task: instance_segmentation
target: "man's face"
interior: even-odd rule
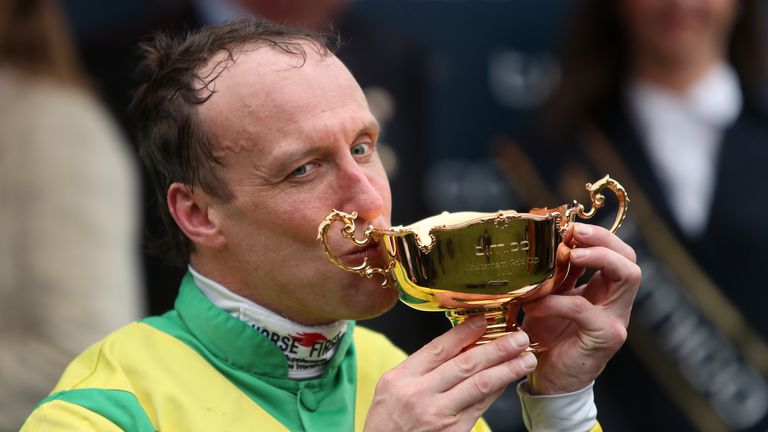
[[[388,182],[376,149],[379,127],[369,109],[361,89],[343,64],[335,56],[321,56],[313,45],[305,44],[307,59],[301,67],[301,59],[278,50],[264,47],[242,52],[236,62],[215,80],[215,93],[199,110],[201,122],[211,132],[214,151],[224,164],[219,171],[235,198],[226,204],[215,200],[211,210],[226,240],[217,260],[221,282],[235,291],[298,322],[315,325],[341,319],[361,319],[378,315],[391,308],[396,300],[396,290],[380,287],[380,278],[368,279],[338,269],[326,259],[316,238],[318,225],[332,209],[359,213],[357,225],[359,233],[370,224],[387,228],[390,222],[391,200]],[[332,248],[347,262],[357,264],[364,258],[351,243],[334,234],[331,239]],[[340,232],[338,223],[331,228],[333,233]],[[200,254],[192,253],[193,266]],[[380,253],[368,252],[379,260]]]

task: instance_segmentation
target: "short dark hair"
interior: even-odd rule
[[[154,186],[161,216],[166,229],[163,235],[152,240],[151,249],[176,264],[185,265],[194,246],[174,222],[165,205],[167,189],[176,181],[187,185],[192,189],[199,187],[212,196],[225,202],[232,200],[232,193],[218,173],[221,162],[215,157],[210,135],[198,117],[196,107],[206,102],[216,92],[211,85],[226,68],[232,65],[243,50],[265,47],[273,47],[302,59],[300,67],[307,58],[303,44],[308,42],[317,46],[321,55],[333,53],[335,40],[329,33],[318,33],[254,19],[241,19],[218,26],[206,27],[179,35],[160,32],[139,47],[143,59],[137,70],[138,77],[143,84],[135,91],[131,109],[138,126],[137,136],[140,156],[148,171]],[[216,55],[225,54],[209,73],[203,70]]]

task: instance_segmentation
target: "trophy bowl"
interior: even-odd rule
[[[400,301],[415,309],[425,311],[444,311],[454,327],[472,315],[483,314],[488,324],[485,334],[474,344],[484,344],[517,329],[517,315],[520,303],[547,295],[565,279],[569,268],[556,268],[556,251],[568,229],[578,217],[588,219],[594,216],[597,209],[603,207],[605,197],[599,192],[606,187],[618,197],[618,210],[611,231],[616,231],[626,216],[629,200],[624,187],[607,175],[602,180],[585,185],[590,194],[591,206],[589,212],[577,202],[551,209],[543,208],[532,209],[527,213],[505,210],[494,213],[465,212],[445,213],[427,218],[409,225],[386,228],[369,226],[362,240],[355,238],[355,212],[350,214],[335,210],[324,219],[318,229],[318,238],[328,259],[339,268],[370,278],[378,274],[384,277],[383,285],[394,284],[398,290]],[[344,222],[341,235],[362,248],[374,242],[384,245],[386,266],[380,268],[371,266],[366,259],[358,265],[349,265],[341,261],[328,247],[327,232],[335,222]],[[531,351],[540,351],[544,348],[532,344]],[[543,284],[551,278],[553,283]]]

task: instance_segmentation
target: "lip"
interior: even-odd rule
[[[374,241],[363,247],[355,248],[341,256],[344,262],[350,265],[357,265],[362,263],[367,258],[369,263],[378,263],[382,257],[382,253],[379,243]]]

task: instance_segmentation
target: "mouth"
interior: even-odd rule
[[[363,247],[358,247],[351,251],[344,254],[340,257],[346,264],[353,266],[362,264],[366,258],[369,264],[375,265],[376,264],[380,264],[383,260],[383,256],[378,242],[373,241]]]

